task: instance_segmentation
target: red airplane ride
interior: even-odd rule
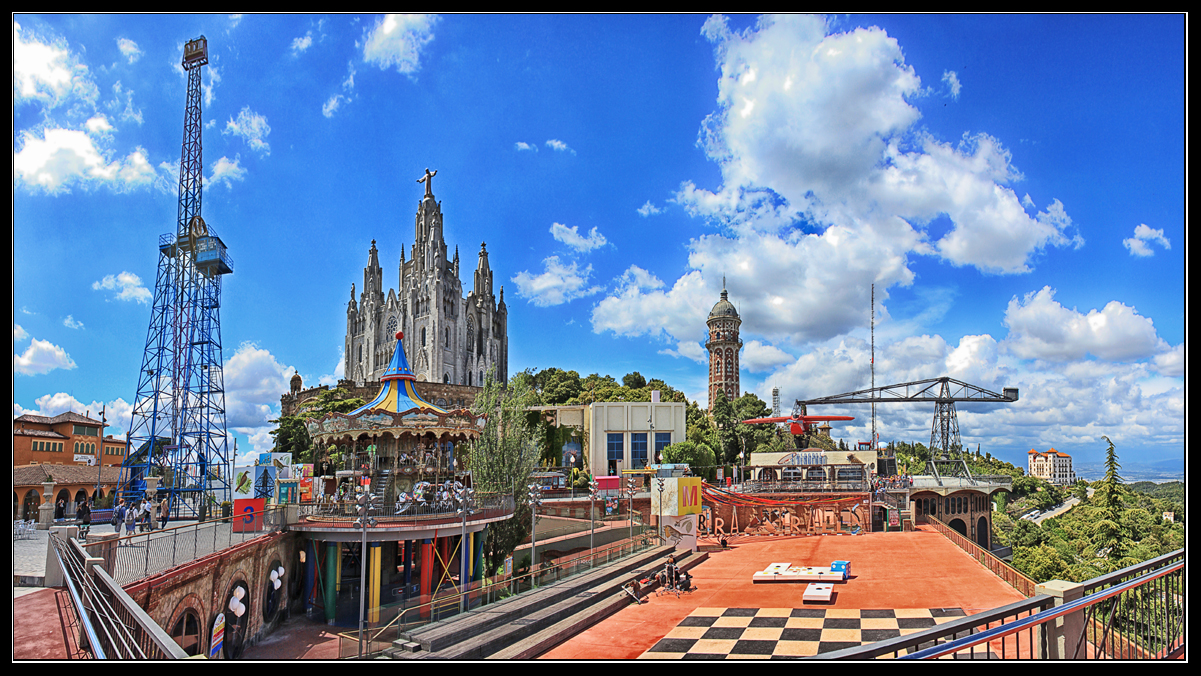
[[[854,420],[854,417],[848,416],[819,416],[801,415],[799,416],[786,416],[752,419],[741,421],[746,424],[775,423],[786,422],[790,423],[790,433],[795,436],[806,435],[810,431],[811,423],[827,421],[845,421]]]

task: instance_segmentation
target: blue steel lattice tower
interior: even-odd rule
[[[168,495],[171,517],[207,516],[210,505],[230,500],[231,469],[228,456],[219,313],[221,276],[232,272],[232,263],[220,238],[207,227],[202,217],[201,67],[207,64],[207,41],[203,36],[186,44],[181,66],[189,73],[180,172],[177,231],[159,236],[160,255],[151,318],[119,486],[120,497],[136,500],[145,496],[146,477],[158,476],[160,491]]]

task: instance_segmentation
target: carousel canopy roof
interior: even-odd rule
[[[416,408],[437,413],[446,413],[445,410],[426,401],[418,394],[414,386],[415,378],[409,367],[402,343],[403,333],[397,332],[395,350],[391,361],[381,378],[381,390],[374,399],[347,415],[354,416],[360,413],[380,409],[395,413],[401,413]]]

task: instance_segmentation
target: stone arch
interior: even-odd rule
[[[171,618],[166,626],[172,639],[190,656],[200,655],[206,653],[206,627],[203,619],[206,615],[202,602],[199,596],[195,594],[189,594],[178,603],[172,613]]]
[[[966,537],[967,535],[967,525],[962,519],[954,518],[947,525],[960,534]]]
[[[976,533],[977,544],[985,549],[990,549],[990,544],[989,539],[990,529],[988,524],[988,520],[986,516],[980,516],[977,522]]]
[[[262,572],[261,578],[262,584],[262,597],[261,612],[264,625],[268,625],[274,622],[279,618],[281,611],[286,605],[287,594],[285,588],[288,572],[285,567],[283,576],[278,576],[278,570],[283,567],[279,552],[275,552],[265,559],[272,561]],[[272,578],[272,571],[276,571],[278,584]]]
[[[22,499],[21,516],[22,520],[36,520],[38,517],[38,509],[42,503],[41,496],[37,489],[29,489],[24,495]]]
[[[242,654],[254,608],[254,595],[243,571],[239,570],[232,577],[222,596],[217,599],[222,604],[213,612],[213,621],[218,613],[225,613],[225,632],[222,649],[224,659],[237,659]],[[229,607],[230,600],[235,594],[238,587],[244,591],[240,602],[246,606],[245,611],[240,618]]]

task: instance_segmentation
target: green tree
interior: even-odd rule
[[[489,373],[474,403],[473,414],[486,416],[484,427],[479,437],[471,441],[468,447],[473,485],[479,495],[488,493],[513,496],[515,504],[514,516],[502,521],[489,524],[483,546],[483,554],[486,560],[486,570],[495,571],[530,531],[531,510],[525,499],[530,475],[537,465],[539,456],[534,438],[535,432],[524,409],[536,398],[525,378],[512,378],[507,388],[502,388]]]
[[[1056,549],[1046,544],[1040,544],[1034,547],[1023,548],[1015,550],[1014,557],[1014,567],[1037,582],[1044,582],[1054,579],[1062,579],[1068,575],[1069,571],[1068,565]]]
[[[709,481],[715,480],[717,461],[713,450],[703,443],[699,444],[687,441],[670,444],[662,450],[663,463],[685,463],[689,465],[694,475],[700,476]]]
[[[648,381],[639,372],[635,371],[628,374],[622,380],[623,385],[631,389],[638,389],[646,387]]]
[[[1117,455],[1113,442],[1106,436],[1102,436],[1108,444],[1105,463],[1106,472],[1100,490],[1101,496],[1100,503],[1109,513],[1109,517],[1117,521],[1122,504],[1119,488],[1124,479],[1117,473],[1121,466],[1117,460]]]
[[[291,453],[296,464],[306,464],[315,462],[312,444],[303,419],[297,416],[282,416],[277,419],[268,421],[277,425],[277,428],[268,432],[273,438],[273,452],[280,453]]]
[[[737,418],[733,405],[722,390],[718,389],[710,408],[717,434],[719,447],[714,449],[720,459],[726,463],[734,463],[742,450],[736,431],[736,426],[741,424]]]
[[[273,438],[275,452],[289,452],[293,454],[294,461],[303,464],[319,462],[323,457],[328,457],[328,452],[322,453],[320,449],[313,446],[304,423],[308,419],[322,417],[330,413],[349,413],[363,406],[365,402],[360,397],[352,397],[343,387],[326,390],[302,403],[297,414],[290,416],[282,416],[269,422],[278,426],[269,433]]]

